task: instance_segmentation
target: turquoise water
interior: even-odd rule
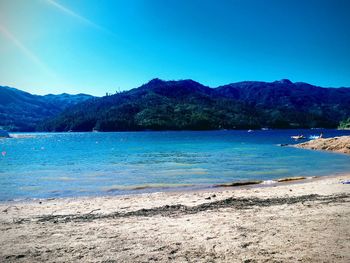
[[[338,154],[283,147],[276,145],[283,143],[293,143],[289,136],[303,133],[305,135],[318,134],[320,130],[293,131],[289,130],[252,131],[251,133],[244,131],[172,132],[133,132],[111,133],[39,133],[17,134],[17,138],[0,139],[0,151],[7,153],[0,155],[0,200],[97,195],[135,193],[173,189],[176,187],[189,189],[210,187],[215,184],[238,180],[257,179],[265,180],[290,176],[302,176],[325,175],[350,171],[350,156]],[[322,130],[326,137],[338,135],[350,135],[350,131]]]

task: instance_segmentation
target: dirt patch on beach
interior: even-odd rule
[[[350,229],[349,225],[350,211],[350,200],[349,185],[341,183],[349,180],[350,176],[343,176],[307,181],[297,184],[282,184],[275,187],[210,190],[194,192],[163,193],[147,194],[135,196],[45,200],[34,202],[0,204],[0,246],[0,262],[350,262]]]

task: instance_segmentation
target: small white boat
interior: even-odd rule
[[[309,138],[310,140],[319,139],[320,137],[321,136],[314,135],[310,135]]]
[[[319,134],[321,135],[310,135],[309,138],[311,140],[322,138],[323,138],[323,133]]]
[[[297,135],[295,136],[291,136],[292,139],[297,140],[306,139],[305,136],[301,135]]]

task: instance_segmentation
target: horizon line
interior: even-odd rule
[[[119,91],[113,91],[116,93],[111,93],[107,91],[105,91],[106,95],[95,95],[83,92],[75,93],[69,93],[65,92],[59,93],[44,93],[40,94],[36,93],[31,93],[31,92],[21,88],[22,87],[14,87],[14,86],[10,84],[11,85],[4,84],[6,85],[0,85],[0,87],[10,88],[22,91],[36,96],[59,95],[67,94],[70,95],[89,95],[95,97],[103,97],[107,95],[107,94],[111,94],[113,95],[118,93],[119,92],[124,92],[139,88],[144,85],[149,83],[150,82],[155,80],[159,80],[164,82],[168,82],[175,81],[173,82],[184,81],[192,81],[209,88],[215,89],[216,88],[223,86],[234,84],[246,82],[252,82],[271,83],[285,81],[291,82],[293,84],[302,83],[322,88],[350,88],[350,86],[337,86],[339,87],[331,86],[323,86],[312,84],[308,82],[300,81],[292,81],[288,78],[277,79],[272,81],[254,80],[244,80],[240,81],[232,82],[225,84],[214,86],[210,86],[202,83],[193,79],[188,78],[176,79],[167,79],[167,80],[156,77],[140,84],[138,84],[138,86],[128,89],[124,89]]]

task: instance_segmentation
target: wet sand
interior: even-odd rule
[[[340,183],[350,179],[350,174],[288,182],[282,182],[267,186],[251,186],[216,188],[198,191],[155,193],[130,196],[58,199],[0,203],[0,262],[350,262],[350,185]]]

